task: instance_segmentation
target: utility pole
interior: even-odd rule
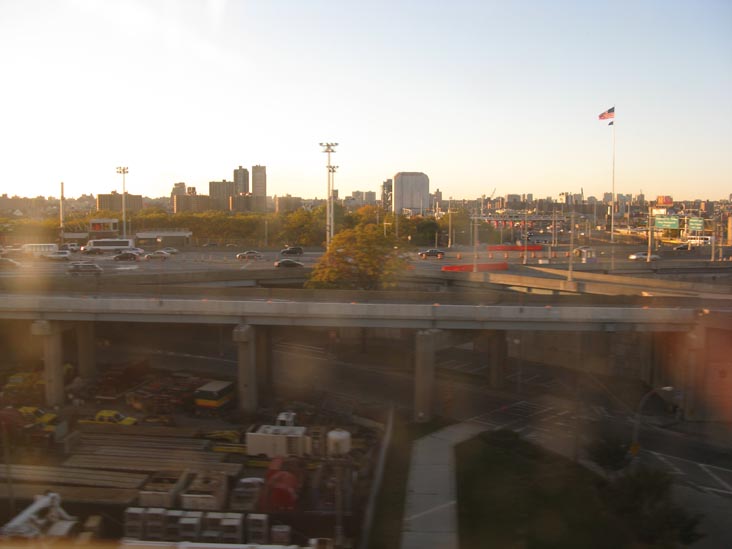
[[[329,201],[330,231],[328,242],[332,241],[334,234],[334,226],[335,224],[334,219],[334,179],[336,170],[340,167],[331,165],[327,167],[329,171],[331,184]]]
[[[128,172],[128,167],[117,167],[116,169],[117,173],[122,175],[122,206],[123,228],[123,238],[127,238],[127,231],[126,208],[126,188],[125,177]]]
[[[452,240],[452,219],[451,202],[452,198],[451,196],[449,200],[448,211],[448,249],[452,248],[453,241]]]
[[[333,175],[337,166],[331,166],[331,153],[336,153],[335,149],[338,145],[338,143],[327,142],[318,144],[323,148],[323,152],[327,154],[327,192],[326,215],[326,243],[329,247],[333,234],[333,211],[332,207],[333,181]]]
[[[524,223],[524,251],[523,264],[526,265],[528,261],[528,206],[525,210]]]
[[[652,206],[649,205],[648,214],[648,234],[647,255],[646,262],[650,264],[652,252],[653,225],[652,220]]]
[[[567,279],[570,283],[573,279],[573,263],[574,251],[573,252],[574,243],[575,226],[574,219],[574,209],[573,209],[570,216],[571,222],[570,239],[568,272]]]
[[[473,273],[478,272],[478,268],[477,264],[478,260],[478,229],[477,218],[473,220],[474,226],[473,250]]]
[[[60,200],[59,205],[60,241],[62,245],[64,242],[64,184],[65,183],[61,182],[60,187]]]

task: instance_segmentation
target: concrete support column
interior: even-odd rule
[[[502,388],[505,383],[505,374],[508,351],[506,335],[506,331],[502,330],[483,330],[473,339],[473,347],[476,359],[482,364],[488,363],[488,372],[489,384],[491,388]]]
[[[684,385],[682,389],[682,406],[685,419],[703,420],[707,412],[705,407],[706,371],[707,354],[706,349],[706,328],[697,325],[692,331],[687,333],[685,337],[687,343],[688,355],[687,366],[684,378]]]
[[[238,406],[240,411],[248,413],[254,413],[257,409],[258,405],[257,382],[256,339],[255,328],[250,325],[239,325],[233,331],[233,339],[238,345],[238,371],[237,376]]]
[[[256,376],[258,391],[259,401],[267,401],[271,399],[273,395],[272,354],[271,336],[270,332],[271,328],[266,326],[256,326],[255,331],[256,341],[255,346]]]
[[[84,379],[93,377],[96,373],[96,367],[94,337],[94,324],[91,322],[77,322],[75,326],[77,343],[78,369],[78,375]]]
[[[436,339],[441,330],[432,329],[418,331],[415,335],[415,375],[414,414],[415,422],[426,422],[432,419],[435,376],[435,363]]]
[[[45,398],[47,406],[59,406],[64,404],[65,397],[64,388],[64,372],[62,360],[62,329],[58,322],[41,320],[31,323],[31,334],[40,337],[42,341],[42,347],[44,367]]]

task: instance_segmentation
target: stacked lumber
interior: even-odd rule
[[[50,490],[59,494],[64,503],[77,503],[103,505],[110,505],[129,506],[135,504],[138,497],[138,489],[107,488],[84,486],[71,486],[40,484],[17,484],[13,485],[12,491],[14,497],[20,500],[26,500],[33,501],[36,496]],[[9,499],[8,486],[0,483],[0,498]]]
[[[210,461],[206,459],[199,460],[179,459],[174,453],[166,452],[167,453],[151,457],[136,457],[102,456],[90,454],[79,454],[69,457],[63,464],[64,468],[77,468],[96,469],[108,471],[132,471],[149,473],[159,471],[182,471],[187,470],[199,472],[219,472],[231,477],[239,476],[243,467],[241,464]]]
[[[210,446],[210,441],[205,439],[188,437],[165,437],[129,434],[122,436],[118,434],[101,434],[89,433],[83,432],[78,442],[82,446],[123,446],[131,448],[140,449],[148,448],[162,450],[204,450]]]
[[[143,485],[148,479],[148,474],[106,471],[102,472],[84,468],[25,465],[11,465],[7,467],[0,467],[0,479],[7,480],[9,468],[10,476],[14,482],[22,482],[46,485],[65,485],[131,489],[136,489]]]
[[[132,425],[126,426],[110,424],[78,423],[75,429],[83,433],[111,434],[115,436],[124,435],[145,435],[155,437],[193,438],[200,434],[200,429],[196,428],[178,427],[174,427],[158,425]]]

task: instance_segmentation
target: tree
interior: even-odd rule
[[[592,441],[586,448],[589,459],[604,469],[607,473],[622,470],[628,463],[628,455],[629,445],[626,439],[615,433],[598,429]]]
[[[641,466],[607,484],[603,492],[604,498],[608,505],[628,526],[639,540],[644,543],[659,547],[675,547],[680,543],[688,545],[704,536],[697,531],[702,515],[690,515],[684,509],[673,503],[671,492],[673,480],[669,473]]]
[[[334,236],[329,248],[316,265],[305,287],[311,288],[354,289],[373,290],[387,287],[395,283],[396,278],[406,267],[406,262],[400,257],[393,238],[385,237],[376,225],[362,225],[352,229],[343,230]]]

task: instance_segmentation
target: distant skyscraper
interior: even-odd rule
[[[234,170],[234,181],[237,193],[241,194],[245,194],[249,193],[249,173],[248,169],[239,166],[239,168]]]
[[[419,172],[399,172],[394,177],[392,199],[392,212],[400,213],[406,209],[411,210],[415,214],[421,214],[430,207],[429,183],[429,179],[426,174]]]
[[[255,211],[266,211],[267,183],[266,170],[266,166],[257,165],[252,167],[252,194],[254,198],[254,207]]]
[[[393,183],[392,179],[386,179],[381,185],[381,205],[386,211],[390,211],[392,209],[392,205]]]
[[[174,183],[171,193],[170,198],[170,208],[175,211],[175,196],[184,196],[186,193],[186,185],[183,181],[178,183]]]
[[[234,181],[213,181],[209,183],[209,194],[212,207],[217,210],[229,211],[230,205],[230,197],[234,196],[237,194]]]

